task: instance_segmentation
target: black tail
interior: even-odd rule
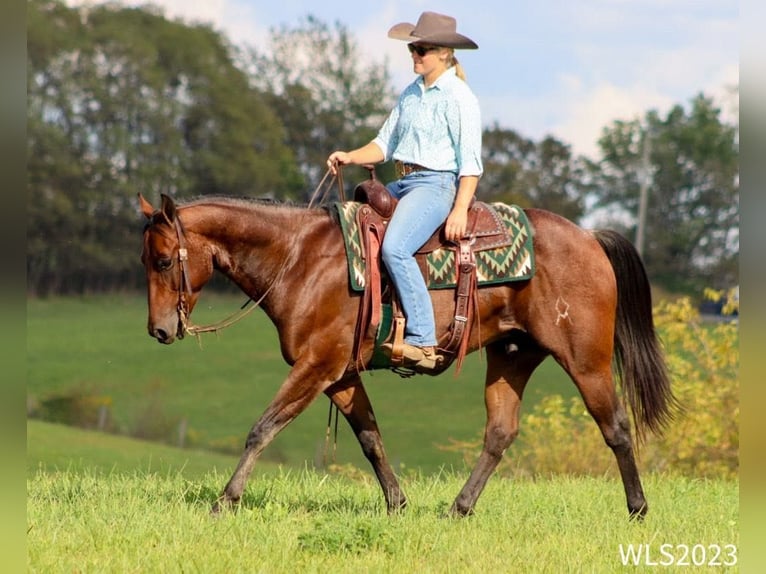
[[[633,416],[638,442],[644,441],[646,429],[660,435],[672,419],[678,403],[672,392],[665,362],[655,330],[653,318],[650,286],[643,263],[636,249],[625,237],[611,230],[598,230],[593,232],[595,237],[605,252],[615,272],[618,298],[614,342],[614,362],[616,374],[621,383]]]

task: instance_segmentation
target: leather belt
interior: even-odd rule
[[[407,163],[397,160],[395,162],[395,171],[398,178],[402,178],[415,172],[419,171],[428,170],[429,168],[416,164],[412,163]]]

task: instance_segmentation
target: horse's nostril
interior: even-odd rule
[[[165,341],[168,339],[168,335],[166,331],[162,329],[155,329],[153,335],[153,336],[161,342]]]

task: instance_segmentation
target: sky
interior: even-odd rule
[[[422,11],[434,11],[456,17],[458,32],[477,42],[479,50],[461,50],[456,53],[466,71],[468,81],[480,101],[484,126],[498,125],[537,141],[549,134],[572,146],[573,153],[598,158],[598,136],[614,121],[642,118],[650,108],[664,113],[677,104],[686,106],[699,92],[716,99],[726,121],[735,122],[738,110],[739,58],[739,13],[737,0],[459,0],[427,1],[293,0],[154,0],[168,18],[211,25],[238,45],[266,49],[271,29],[296,26],[309,14],[330,25],[340,22],[353,34],[362,53],[373,63],[387,59],[395,90],[400,91],[414,79],[411,61],[404,42],[387,38],[388,28],[399,22],[415,23]],[[98,4],[92,0],[66,0],[69,5]],[[123,5],[142,5],[148,2],[127,0]]]

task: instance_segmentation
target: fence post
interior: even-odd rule
[[[108,408],[105,404],[101,404],[98,411],[98,431],[104,431],[106,424],[108,416]]]
[[[186,439],[188,424],[186,418],[182,418],[179,423],[178,432],[178,444],[179,448],[184,448]]]

